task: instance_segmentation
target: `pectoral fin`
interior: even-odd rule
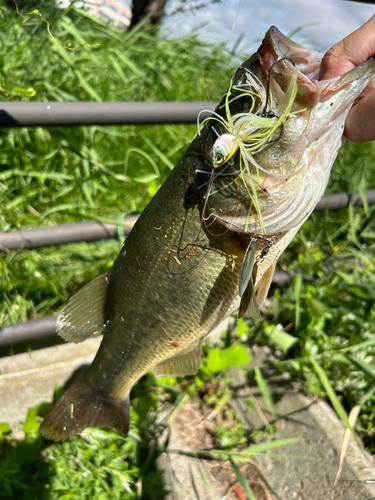
[[[179,376],[194,375],[198,372],[200,365],[202,353],[201,345],[200,343],[196,343],[182,351],[178,354],[156,365],[154,372],[156,377],[167,376]]]
[[[267,296],[272,280],[275,270],[276,264],[276,260],[266,271],[259,281],[257,288],[257,302],[260,308],[262,306]]]
[[[108,284],[108,277],[111,269],[109,269],[94,279],[77,292],[69,301],[60,314],[57,320],[57,333],[66,340],[78,343],[83,341],[98,334],[103,330],[104,324],[104,308]]]

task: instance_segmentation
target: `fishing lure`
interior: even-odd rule
[[[221,135],[213,128],[218,137],[211,150],[212,169],[210,183],[206,195],[206,202],[210,195],[215,176],[215,172],[218,168],[223,166],[239,151],[240,155],[238,176],[242,178],[251,202],[250,206],[254,206],[257,214],[262,234],[264,234],[264,228],[258,199],[256,186],[259,182],[259,171],[273,177],[283,177],[284,175],[269,171],[258,163],[254,157],[257,153],[261,151],[271,143],[280,139],[283,133],[283,124],[291,115],[296,114],[291,112],[292,106],[297,94],[297,67],[292,73],[283,99],[279,106],[273,110],[267,110],[268,104],[273,101],[270,85],[271,73],[275,65],[285,58],[281,58],[274,62],[270,69],[267,87],[267,92],[258,78],[251,72],[246,69],[247,82],[243,84],[232,86],[232,81],[226,94],[224,104],[226,119],[214,111],[208,111],[212,116],[203,120],[202,125],[206,122],[212,120],[219,122],[227,132]],[[238,113],[232,116],[229,105],[233,102],[240,102],[245,99],[250,103],[248,112]],[[237,91],[237,95],[231,98],[232,90]],[[222,218],[215,214],[211,214],[216,218]],[[247,222],[243,232],[247,232]],[[207,220],[211,215],[206,218],[203,210],[203,217]],[[198,119],[198,128],[199,126],[200,113]]]
[[[283,100],[277,108],[268,110],[268,104],[273,102],[270,86],[271,73],[275,65],[283,59],[279,59],[271,65],[266,92],[258,77],[246,69],[247,83],[235,86],[230,85],[224,103],[226,119],[217,113],[212,111],[212,116],[203,121],[214,120],[223,125],[226,132],[220,136],[212,126],[218,137],[211,150],[211,159],[213,167],[202,215],[203,219],[208,220],[211,216],[229,222],[216,214],[205,215],[206,208],[216,174],[217,175],[223,175],[223,171],[216,173],[218,168],[228,164],[238,150],[240,154],[238,176],[242,178],[252,204],[255,208],[261,229],[261,234],[250,234],[250,241],[242,263],[239,282],[239,295],[241,299],[239,311],[239,317],[246,313],[256,319],[261,319],[254,288],[256,280],[258,264],[262,262],[272,245],[277,241],[277,237],[267,238],[264,234],[264,230],[258,198],[256,186],[259,182],[260,171],[272,177],[281,177],[285,175],[272,172],[261,166],[255,159],[254,155],[282,137],[285,121],[292,115],[291,110],[297,94],[297,67],[292,73]],[[245,103],[250,107],[247,112],[238,113],[232,116],[229,105],[239,103],[238,108]],[[267,243],[256,258],[256,245],[258,241]],[[233,88],[238,94],[230,99]],[[243,232],[248,232],[246,224]]]
[[[249,244],[245,253],[240,272],[239,285],[239,295],[241,299],[239,310],[239,318],[245,314],[257,320],[261,319],[260,313],[255,293],[255,285],[258,265],[262,263],[265,257],[268,253],[272,245],[273,245],[279,240],[275,235],[269,238],[260,235],[252,234],[250,238]],[[267,243],[256,257],[256,242]]]

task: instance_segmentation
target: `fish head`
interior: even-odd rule
[[[224,181],[218,177],[207,205],[214,214],[219,214],[223,223],[234,231],[254,233],[273,234],[299,227],[310,214],[324,193],[332,166],[344,139],[344,126],[346,117],[355,100],[368,84],[375,73],[375,59],[371,59],[342,75],[329,80],[318,80],[323,55],[296,43],[285,36],[275,27],[271,27],[266,34],[258,51],[239,67],[219,108],[226,130],[239,144],[234,171],[241,172],[238,180],[227,188],[227,196],[223,193]]]

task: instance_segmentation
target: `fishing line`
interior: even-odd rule
[[[290,61],[295,69],[297,67],[296,66],[294,62],[290,57],[285,56],[281,58],[280,58],[273,62],[269,70],[268,77],[266,95],[266,99],[263,114],[259,116],[267,116],[267,109],[270,92],[271,74],[276,64],[281,61],[286,60]]]
[[[234,31],[239,13],[240,8],[241,6],[242,0],[239,0],[239,1],[236,13],[231,30],[229,36],[224,45],[223,48],[225,48],[229,42],[231,38]],[[202,78],[208,100],[211,104],[211,100],[206,86],[205,86],[205,82],[204,71],[205,69],[208,65],[210,63],[214,60],[213,56],[207,63],[203,65],[202,70]]]

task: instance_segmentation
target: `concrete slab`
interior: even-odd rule
[[[8,422],[14,430],[25,420],[28,409],[44,401],[50,402],[53,396],[55,384],[64,385],[76,370],[82,366],[91,363],[100,344],[101,338],[94,338],[80,344],[64,344],[4,358],[0,358],[0,422]]]
[[[249,388],[244,382],[244,375],[238,370],[232,370],[233,384],[235,391],[235,396],[232,402],[244,425],[257,431],[264,428],[264,417],[257,411],[248,412],[246,402],[249,395],[255,400],[266,419],[278,429],[267,439],[278,439],[299,438],[298,442],[270,451],[269,457],[257,457],[257,462],[270,485],[282,500],[375,500],[375,463],[372,457],[351,438],[346,455],[345,463],[339,481],[334,485],[339,463],[339,459],[345,427],[334,411],[326,402],[297,391],[287,375],[271,369],[263,372],[271,391],[277,415],[276,421],[269,412],[263,397],[255,385]],[[259,364],[273,355],[265,349],[253,357],[253,364]]]
[[[164,453],[157,459],[157,465],[158,469],[164,471],[163,477],[165,485],[165,489],[169,491],[163,500],[228,500],[223,490],[218,483],[212,480],[205,469],[204,465],[201,460],[194,458],[176,454],[171,455]],[[169,443],[169,449],[186,449],[186,445],[177,426],[172,425]]]

